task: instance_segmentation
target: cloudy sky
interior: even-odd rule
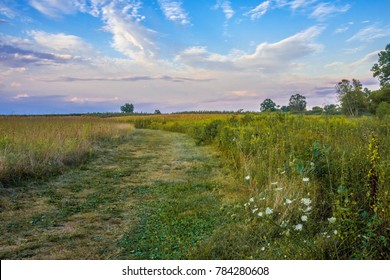
[[[260,103],[266,98],[270,98],[280,105],[287,105],[289,97],[296,92],[306,96],[309,107],[337,102],[334,87],[342,78],[357,78],[369,89],[379,88],[377,80],[373,78],[370,69],[377,60],[377,53],[390,43],[390,0],[345,0],[333,1],[311,0],[118,0],[0,0],[0,114],[80,113],[85,112],[108,112],[119,111],[120,106],[127,102],[133,103],[137,112],[154,112],[155,108],[163,112],[190,110],[236,110],[240,109],[258,111]]]

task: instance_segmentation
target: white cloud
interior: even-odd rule
[[[304,8],[318,1],[316,0],[294,0],[295,1],[291,1],[289,4],[291,8],[291,9],[295,10],[299,8]]]
[[[342,6],[337,6],[331,3],[326,3],[322,2],[317,5],[314,10],[311,14],[310,17],[321,21],[327,19],[328,17],[335,16],[335,15],[347,12],[351,7],[351,5],[350,4],[346,4]]]
[[[180,1],[164,0],[158,0],[159,5],[165,16],[168,20],[184,25],[189,24],[190,22],[188,15],[182,7],[182,2]]]
[[[78,9],[79,5],[79,1],[75,0],[69,0],[65,1],[61,0],[29,0],[30,5],[40,12],[45,15],[53,18],[58,17],[63,14],[71,14],[75,13]]]
[[[64,34],[62,33],[52,34],[41,31],[34,30],[29,32],[29,34],[35,42],[39,44],[41,48],[48,48],[52,50],[68,54],[76,54],[78,55],[82,54],[93,55],[93,47],[78,36]]]
[[[335,62],[325,65],[326,68],[329,68],[337,70],[341,70],[351,72],[349,71],[354,71],[358,69],[363,67],[367,69],[370,69],[375,62],[377,62],[379,50],[377,51],[371,52],[367,54],[363,57],[362,58],[351,63]]]
[[[382,27],[380,27],[376,24],[374,24],[360,30],[354,35],[347,40],[347,42],[357,41],[362,42],[368,42],[373,41],[373,40],[390,36],[390,27],[389,25]]]
[[[260,4],[256,7],[243,15],[248,16],[253,20],[254,20],[258,19],[266,13],[270,8],[271,1],[264,1],[264,2]]]
[[[219,0],[215,6],[213,7],[216,9],[222,9],[223,13],[224,13],[227,20],[231,19],[233,16],[235,12],[234,11],[232,8],[231,3],[230,1],[223,1]]]
[[[146,28],[139,23],[143,18],[142,16],[138,14],[138,10],[141,4],[139,1],[134,2],[121,9],[121,7],[116,1],[112,1],[109,5],[102,7],[102,17],[106,25],[105,25],[104,29],[113,35],[112,47],[122,53],[134,60],[143,63],[147,63],[148,60],[155,55],[156,47],[151,37],[155,32]]]
[[[233,50],[227,55],[223,55],[215,53],[209,52],[205,46],[197,46],[188,48],[176,56],[176,60],[192,67],[198,67],[211,70],[237,70],[241,71],[245,70],[252,71],[256,69],[262,72],[277,71],[286,71],[289,67],[294,66],[293,61],[318,51],[322,50],[323,46],[313,42],[313,39],[319,35],[323,31],[322,27],[313,26],[305,30],[273,44],[265,43],[258,45],[254,53],[248,54],[242,51]]]

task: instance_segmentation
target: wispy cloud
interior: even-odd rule
[[[138,13],[142,2],[136,1],[123,7],[122,7],[120,2],[113,1],[106,6],[102,7],[102,18],[105,23],[104,30],[109,32],[113,35],[112,47],[123,54],[136,61],[142,63],[148,63],[149,59],[155,55],[156,47],[151,37],[155,32],[142,26],[139,22],[143,20],[143,16]]]
[[[233,17],[235,12],[234,11],[231,5],[231,3],[230,1],[226,1],[218,0],[216,5],[213,7],[216,9],[221,9],[225,15],[226,19],[228,20],[232,18]]]
[[[159,5],[165,16],[168,20],[178,23],[183,25],[190,24],[190,21],[188,15],[185,11],[182,6],[182,2],[180,1],[166,0],[158,0]]]
[[[115,77],[87,77],[83,78],[77,77],[61,77],[53,79],[40,79],[41,81],[50,82],[76,82],[78,81],[83,82],[94,81],[115,82],[126,82],[149,81],[157,81],[180,82],[208,82],[213,80],[211,79],[204,79],[196,78],[182,77],[170,76],[166,75],[148,76],[137,76]]]
[[[270,9],[271,5],[271,1],[264,1],[264,2],[258,5],[258,6],[243,15],[250,17],[253,20],[259,19],[261,17]]]
[[[30,5],[43,14],[44,14],[49,17],[55,18],[60,16],[63,14],[72,14],[76,12],[78,8],[78,1],[72,0],[73,1],[53,0],[29,0]]]
[[[53,54],[49,53],[39,52],[28,50],[13,46],[7,45],[0,45],[0,58],[1,56],[0,64],[10,67],[22,67],[26,65],[32,64],[37,65],[58,64],[67,63],[78,59],[70,55]]]
[[[372,52],[371,52],[367,54],[363,57],[362,58],[351,63],[345,63],[337,61],[338,62],[333,62],[324,66],[327,68],[331,68],[331,69],[348,71],[355,70],[362,67],[369,69],[377,60],[378,58],[378,54],[380,50]]]
[[[374,24],[360,30],[354,35],[347,40],[347,42],[357,41],[366,43],[372,41],[376,39],[382,38],[390,36],[390,27],[389,25],[381,27],[378,26],[378,24]]]
[[[322,2],[317,5],[314,10],[311,14],[310,17],[322,21],[330,17],[343,13],[347,12],[351,7],[351,5],[350,4],[346,4],[342,6],[336,6],[335,4],[328,2]]]

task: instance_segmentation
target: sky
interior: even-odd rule
[[[377,79],[372,77],[371,67],[378,61],[378,53],[390,43],[390,0],[340,0],[336,1],[308,0],[116,0],[0,0],[0,114],[57,114],[99,112],[120,112],[120,106],[126,103],[133,103],[136,112],[153,112],[157,109],[164,113],[195,110],[232,110],[259,111],[262,100],[269,98],[279,105],[288,105],[289,97],[293,94],[299,93],[305,96],[309,108],[338,102],[334,86],[343,79],[359,79],[365,87],[374,90],[380,88]]]

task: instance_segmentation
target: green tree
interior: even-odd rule
[[[265,99],[260,105],[260,111],[263,112],[268,110],[271,111],[276,111],[276,103],[274,102],[270,99]]]
[[[318,106],[314,106],[311,111],[311,114],[319,115],[323,113],[324,109],[322,107]]]
[[[375,63],[371,70],[373,72],[373,76],[378,78],[380,82],[381,88],[390,87],[390,44],[388,44],[385,49],[385,50],[378,53],[379,58],[378,59],[378,63]]]
[[[372,91],[368,98],[369,102],[369,108],[370,112],[375,114],[380,103],[381,104],[382,102],[386,102],[390,104],[390,87],[386,87],[388,88],[384,88],[374,91]]]
[[[339,113],[339,109],[337,105],[333,104],[329,104],[324,106],[324,110],[325,114],[330,115],[334,115]]]
[[[359,80],[355,79],[352,80],[352,84],[349,80],[344,79],[336,85],[336,89],[341,106],[341,109],[344,114],[351,116],[358,116],[365,112],[367,108],[367,99],[364,92],[362,90],[362,85]]]
[[[289,111],[296,113],[303,112],[306,110],[306,104],[307,106],[306,97],[301,95],[297,93],[297,94],[292,95],[289,100]]]
[[[381,102],[378,107],[376,111],[376,115],[380,118],[382,119],[386,117],[386,116],[390,116],[390,103],[385,102]]]
[[[283,112],[289,112],[289,107],[284,105],[282,106],[281,106],[280,110]]]
[[[127,103],[125,104],[124,105],[120,107],[120,110],[124,113],[134,113],[134,105],[132,104]]]
[[[158,109],[156,109],[154,113],[155,114],[161,114],[161,111]]]

